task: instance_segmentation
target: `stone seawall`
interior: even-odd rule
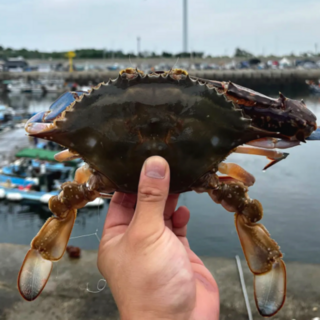
[[[289,69],[285,70],[223,70],[191,71],[190,74],[201,78],[223,81],[231,81],[250,88],[257,90],[260,88],[265,88],[265,90],[280,90],[285,92],[283,93],[294,91],[307,91],[308,87],[305,82],[306,79],[316,80],[320,79],[320,70],[306,70]],[[103,81],[106,81],[110,78],[117,78],[118,72],[116,71],[83,71],[74,73],[64,72],[52,72],[48,73],[30,72],[14,73],[4,72],[0,72],[0,81],[21,78],[30,79],[49,78],[63,79],[67,81],[74,81],[82,85],[86,85],[90,82],[96,84]]]

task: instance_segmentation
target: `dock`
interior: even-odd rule
[[[197,77],[206,79],[224,81],[231,81],[250,88],[257,90],[261,88],[273,90],[292,91],[299,91],[308,90],[308,87],[305,82],[306,79],[316,80],[320,79],[320,69],[308,70],[291,69],[275,70],[270,69],[266,70],[252,70],[242,69],[240,70],[208,70],[200,71],[198,70],[190,71],[190,74]],[[109,71],[94,71],[64,72],[52,72],[48,73],[32,72],[23,72],[19,73],[5,72],[0,72],[0,81],[21,78],[29,80],[35,80],[45,76],[45,77],[53,79],[63,79],[68,82],[76,82],[81,85],[86,85],[90,82],[94,84],[105,82],[118,76],[118,71]]]
[[[118,311],[110,290],[97,269],[97,250],[82,250],[80,259],[71,259],[66,255],[58,262],[54,264],[52,274],[45,289],[39,297],[34,302],[26,302],[20,296],[17,289],[17,276],[25,255],[29,247],[24,245],[0,244],[0,320],[32,320],[36,319],[59,320],[119,320]],[[287,299],[283,308],[272,320],[318,320],[320,316],[320,266],[316,265],[291,262],[287,262]],[[247,320],[248,316],[242,291],[235,259],[231,259],[215,257],[202,257],[203,262],[213,275],[218,284],[220,295],[220,320]],[[253,319],[263,319],[258,313],[255,306],[253,295],[253,277],[248,268],[246,262],[241,260],[249,300],[252,312]],[[100,290],[96,289],[98,284]]]

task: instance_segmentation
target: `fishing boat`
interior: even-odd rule
[[[24,148],[15,155],[17,160],[11,164],[2,168],[0,172],[0,199],[6,199],[12,201],[19,201],[23,200],[36,201],[42,203],[48,203],[49,199],[54,195],[58,195],[60,191],[60,185],[66,181],[72,180],[76,169],[80,166],[79,160],[72,160],[63,164],[56,161],[54,158],[56,151],[32,148]],[[102,198],[98,198],[86,205],[90,207],[103,205],[104,201]]]
[[[21,78],[22,79],[12,80],[7,84],[7,90],[13,93],[30,93],[32,92],[32,88],[30,84],[25,80]]]

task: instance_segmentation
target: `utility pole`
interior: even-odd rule
[[[137,38],[137,52],[138,58],[140,55],[140,43],[141,39],[139,35]]]
[[[187,13],[187,0],[183,0],[183,52],[188,52],[188,30]]]
[[[315,43],[315,55],[319,54],[318,53],[318,43]]]

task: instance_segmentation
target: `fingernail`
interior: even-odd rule
[[[146,161],[145,168],[145,173],[148,177],[156,179],[163,179],[165,176],[166,167],[165,162],[160,158],[161,159],[156,159],[152,158],[154,159],[149,159]]]

